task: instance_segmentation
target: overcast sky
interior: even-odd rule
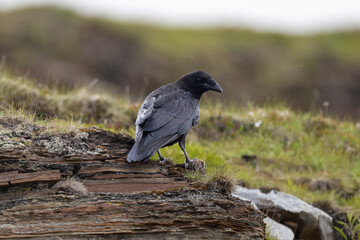
[[[0,0],[0,10],[6,10],[27,5],[40,4],[54,4],[75,9],[85,15],[92,15],[103,16],[108,18],[122,20],[147,22],[165,25],[186,26],[191,27],[214,26],[243,26],[262,30],[279,31],[293,33],[309,33],[313,32],[335,30],[341,28],[360,28],[360,0],[303,0],[299,1],[283,0],[223,0],[219,1],[203,0],[98,0],[91,1],[89,0]]]

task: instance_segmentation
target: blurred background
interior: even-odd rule
[[[32,0],[0,0],[0,58],[8,71],[27,76],[49,84],[69,88],[86,85],[96,89],[104,89],[118,95],[127,94],[135,101],[141,100],[150,92],[161,85],[175,80],[186,73],[200,69],[208,72],[223,86],[224,94],[206,96],[207,100],[219,98],[223,101],[241,106],[250,103],[263,104],[269,102],[284,102],[295,109],[303,111],[318,111],[353,120],[360,120],[360,2],[347,0],[341,1],[237,1],[233,0],[215,1],[164,0],[146,1],[142,0],[128,1],[80,1],[54,0],[50,1]]]

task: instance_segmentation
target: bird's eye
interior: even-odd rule
[[[197,82],[201,84],[207,81],[206,80],[205,78],[198,77],[196,80]]]

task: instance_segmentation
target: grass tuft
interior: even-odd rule
[[[84,196],[89,194],[88,190],[86,188],[83,183],[74,178],[68,178],[68,179],[60,181],[53,186],[52,189],[57,190],[61,190],[67,192],[69,192],[73,194],[84,195]]]
[[[123,97],[117,98],[105,93],[94,93],[90,88],[85,86],[81,88],[69,91],[61,91],[55,88],[51,89],[47,86],[36,82],[32,80],[21,77],[13,77],[3,70],[0,73],[0,111],[8,111],[8,109],[30,112],[36,120],[57,119],[68,121],[73,121],[79,124],[104,124],[111,128],[118,129],[128,127],[133,123],[134,114],[136,117],[137,108],[132,106],[127,98]]]
[[[214,191],[224,194],[231,195],[231,194],[234,189],[236,182],[236,180],[233,172],[229,170],[229,168],[226,163],[223,166],[214,168],[210,172],[206,173],[202,171],[187,171],[185,176],[189,181],[194,182],[199,182],[208,188]]]

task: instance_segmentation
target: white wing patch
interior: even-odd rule
[[[153,110],[155,101],[156,100],[155,97],[151,97],[151,98],[145,100],[141,106],[139,110],[135,124],[136,124],[136,135],[135,140],[136,142],[141,140],[143,132],[142,128],[140,125],[145,122],[145,121],[151,114]]]
[[[135,138],[135,142],[139,142],[141,139],[143,134],[143,130],[142,127],[141,127],[138,125],[136,125],[136,129],[135,134],[136,132]]]
[[[145,120],[149,117],[153,110],[155,101],[156,100],[155,97],[151,97],[151,98],[145,100],[141,106],[139,110],[135,124],[138,125],[142,124]]]

